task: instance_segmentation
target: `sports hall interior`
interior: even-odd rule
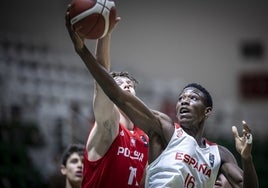
[[[231,126],[236,125],[241,132],[241,121],[245,120],[252,128],[254,143],[252,152],[261,187],[268,187],[267,175],[268,133],[268,4],[265,0],[252,1],[248,0],[228,1],[183,1],[179,0],[159,1],[148,0],[124,1],[115,1],[118,16],[122,18],[113,32],[112,36],[111,53],[112,71],[129,71],[139,82],[137,89],[137,94],[150,108],[159,110],[170,115],[176,122],[175,111],[175,106],[179,92],[187,83],[196,82],[206,87],[212,95],[214,104],[213,112],[206,125],[205,133],[206,137],[213,141],[226,146],[232,151],[240,164],[240,159],[235,149]],[[73,142],[84,143],[94,119],[92,109],[92,104],[94,80],[75,51],[65,26],[65,14],[69,0],[49,0],[43,1],[27,0],[25,1],[3,1],[0,7],[1,14],[0,19],[0,128],[0,187],[6,188],[15,187],[48,187],[48,183],[53,175],[59,173],[60,157],[63,150],[67,145]],[[87,47],[94,52],[95,40],[86,40]]]

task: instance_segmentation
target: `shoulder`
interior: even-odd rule
[[[167,121],[172,122],[171,118],[166,114],[156,110],[151,110],[154,115],[155,116],[162,119],[162,120],[166,120]]]
[[[217,143],[211,141],[205,138],[206,143],[210,146],[217,146]]]
[[[160,122],[163,128],[166,127],[173,127],[174,129],[174,123],[172,119],[166,114],[159,111],[153,110],[151,110],[153,114]]]
[[[157,133],[157,129],[154,129],[154,132],[156,132],[156,134],[163,135],[164,138],[168,143],[171,138],[174,132],[175,127],[175,123],[173,121],[168,115],[158,111],[154,110],[152,110],[152,112],[156,118],[157,118],[160,123],[161,126],[160,129],[159,128]]]
[[[222,163],[228,163],[226,162],[235,163],[237,164],[237,162],[234,156],[230,151],[230,150],[225,147],[221,145],[218,145],[220,155]]]

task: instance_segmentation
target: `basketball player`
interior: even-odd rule
[[[148,136],[140,129],[120,110],[113,103],[106,95],[98,84],[96,83],[94,91],[93,108],[95,118],[95,122],[93,127],[89,134],[86,145],[84,165],[84,173],[82,185],[85,188],[91,187],[94,188],[109,188],[114,187],[127,188],[138,188],[148,160]],[[115,82],[122,91],[131,95],[135,96],[135,88],[137,81],[130,75],[126,72],[114,73],[110,74],[113,76]],[[109,71],[110,71],[110,59],[109,54],[110,33],[106,37],[98,41],[96,45],[96,56],[99,63]]]
[[[240,152],[244,171],[242,172],[238,165],[233,162],[235,160],[233,154],[226,148],[210,142],[203,137],[206,119],[210,116],[213,106],[211,97],[208,91],[200,85],[195,83],[185,86],[179,94],[178,101],[176,107],[178,120],[179,124],[174,123],[170,117],[160,112],[149,109],[140,99],[130,93],[123,90],[109,74],[106,69],[99,64],[100,57],[95,58],[85,45],[83,40],[72,28],[70,24],[67,11],[66,20],[66,26],[68,30],[76,51],[83,61],[99,85],[114,104],[129,117],[131,121],[145,131],[149,137],[149,151],[148,166],[146,173],[145,187],[149,187],[153,188],[158,187],[184,187],[188,188],[197,187],[213,187],[217,176],[218,172],[222,172],[233,187],[243,187],[258,187],[258,181],[255,169],[252,160],[251,152],[243,152],[249,150],[250,133],[245,122],[244,125],[245,131],[242,137],[239,137],[235,126],[233,129],[238,138],[235,139]],[[108,60],[108,55],[104,53],[102,59]]]
[[[80,188],[81,186],[83,174],[83,153],[84,149],[83,145],[77,144],[71,144],[71,145],[67,147],[62,156],[61,172],[65,177],[66,175],[65,182],[65,188]]]

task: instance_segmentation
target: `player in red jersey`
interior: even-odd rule
[[[86,145],[84,157],[84,167],[82,187],[87,188],[105,188],[118,187],[122,188],[126,187],[133,188],[138,188],[148,159],[148,138],[146,134],[132,123],[126,115],[119,110],[105,94],[98,84],[95,85],[93,104],[93,109],[95,118],[95,122],[92,129],[89,134]],[[103,38],[98,40],[96,44],[96,57],[99,63],[109,71],[110,71],[110,39],[111,35],[110,33]],[[131,95],[135,95],[135,87],[137,82],[131,75],[126,72],[117,73],[113,72],[112,75],[120,88]],[[119,16],[116,21],[119,21]]]

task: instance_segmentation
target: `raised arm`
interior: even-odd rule
[[[129,117],[131,121],[142,129],[147,133],[153,130],[159,133],[159,134],[163,134],[160,122],[153,114],[149,108],[140,100],[138,98],[127,92],[124,92],[116,83],[104,67],[100,65],[92,54],[85,45],[84,42],[77,33],[74,32],[70,24],[68,11],[67,10],[66,19],[66,26],[68,30],[70,36],[72,40],[76,51],[83,61],[92,75],[108,97]]]
[[[251,130],[244,120],[243,122],[242,120],[243,128],[243,135],[240,137],[238,133],[237,129],[234,125],[232,128],[233,133],[235,138],[236,148],[236,149],[241,156],[243,171],[243,188],[258,188],[259,186],[258,179],[256,171],[254,164],[252,160],[252,156],[251,152],[252,148],[252,135]]]
[[[106,129],[107,130],[112,134],[112,137],[116,136],[118,128],[119,118],[119,112],[112,101],[108,98],[101,88],[97,82],[95,82],[95,86],[93,102],[93,108],[96,122]],[[96,41],[96,53],[95,51],[97,62],[101,65],[108,71],[110,71],[110,45],[111,33],[109,33],[109,34],[102,38]],[[108,124],[107,123],[107,122],[112,122]]]
[[[236,149],[241,156],[242,164],[242,170],[238,167],[234,158],[230,151],[223,147],[220,148],[220,152],[222,159],[223,163],[222,161],[221,171],[225,176],[233,187],[254,188],[258,188],[259,186],[258,179],[254,164],[253,164],[251,152],[252,146],[252,138],[251,131],[247,124],[244,121],[242,122],[243,126],[243,135],[240,137],[238,133],[237,129],[234,125],[232,128],[233,133],[235,138],[235,141]]]
[[[93,110],[95,119],[95,123],[93,128],[88,138],[86,146],[88,153],[88,160],[97,160],[102,157],[103,157],[110,147],[114,140],[118,134],[119,128],[119,124],[120,116],[119,111],[112,101],[108,98],[96,81],[95,84],[93,102]],[[97,40],[96,45],[96,56],[100,64],[109,71],[110,69],[110,40],[111,34],[110,34],[101,39]],[[82,43],[83,40],[80,38]]]

